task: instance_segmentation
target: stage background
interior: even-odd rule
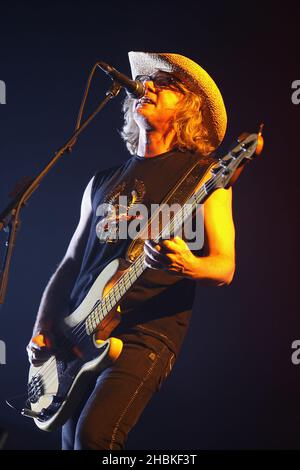
[[[5,2],[0,5],[0,77],[7,85],[7,105],[0,105],[0,196],[1,210],[9,201],[9,194],[15,182],[25,175],[34,176],[72,131],[88,73],[96,60],[104,60],[125,73],[130,74],[127,52],[131,50],[181,53],[201,64],[214,78],[222,91],[228,112],[228,132],[219,153],[224,153],[242,131],[257,131],[260,123],[265,122],[265,148],[263,154],[245,170],[234,189],[234,213],[236,228],[237,269],[234,280],[228,288],[198,288],[191,327],[173,373],[146,410],[139,424],[129,436],[127,449],[276,449],[299,448],[299,367],[291,363],[291,343],[300,338],[298,297],[299,235],[297,224],[298,217],[299,131],[300,106],[291,103],[292,81],[300,79],[299,60],[299,11],[292,1],[270,6],[257,3],[191,2],[178,5],[174,2],[102,2]],[[0,426],[9,431],[6,449],[59,449],[59,433],[44,433],[5,405],[6,398],[24,393],[28,367],[25,349],[44,287],[63,256],[78,219],[83,189],[95,171],[124,161],[129,156],[118,134],[122,124],[121,95],[103,111],[80,139],[73,153],[66,156],[45,179],[24,210],[10,272],[9,286],[5,303],[0,310],[0,339],[6,342],[8,364],[0,366]],[[89,109],[101,98],[111,81],[99,71],[93,87]]]

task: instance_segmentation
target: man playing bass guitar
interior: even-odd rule
[[[124,125],[121,134],[131,155],[128,160],[118,166],[98,171],[88,183],[83,195],[79,223],[72,237],[66,253],[43,293],[32,336],[27,349],[30,362],[37,367],[44,363],[56,350],[55,326],[60,318],[75,310],[84,299],[96,278],[114,258],[125,258],[131,240],[120,236],[121,221],[129,221],[128,209],[135,204],[143,204],[148,208],[153,204],[160,204],[180,179],[195,162],[201,162],[199,177],[205,178],[214,159],[211,155],[223,140],[227,122],[225,106],[219,88],[205,70],[192,60],[178,54],[162,53],[130,52],[129,59],[133,78],[141,81],[145,88],[145,95],[138,100],[128,96],[124,103]],[[116,361],[95,377],[72,416],[67,419],[62,429],[62,449],[124,449],[127,435],[136,423],[147,404],[169,374],[178,355],[189,324],[197,282],[214,286],[228,285],[232,280],[235,268],[235,233],[232,215],[232,190],[220,188],[214,191],[204,202],[204,245],[197,250],[191,250],[183,237],[176,236],[161,240],[157,243],[149,238],[144,243],[144,263],[147,268],[139,281],[120,302],[122,320],[112,334],[123,341],[123,349]],[[105,211],[98,210],[105,203]]]

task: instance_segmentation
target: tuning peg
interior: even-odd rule
[[[264,144],[264,140],[262,135],[262,131],[264,126],[264,123],[261,123],[260,126],[258,134],[258,140],[256,150],[255,149],[255,154],[258,155],[262,152]]]
[[[219,165],[215,166],[210,170],[213,175],[216,175],[220,170],[221,169]]]
[[[239,143],[248,137],[250,134],[246,132],[242,132],[244,133],[240,134],[238,138],[237,139],[237,140]]]

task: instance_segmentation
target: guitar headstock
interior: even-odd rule
[[[227,188],[233,185],[248,162],[254,159],[257,155],[261,153],[263,147],[262,128],[263,125],[261,125],[259,133],[248,134],[244,133],[238,138],[238,144],[223,157],[219,159],[212,169],[213,176],[206,184],[208,192],[220,188]]]

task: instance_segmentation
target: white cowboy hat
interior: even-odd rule
[[[227,117],[226,110],[221,93],[215,82],[205,70],[192,60],[182,55],[171,53],[160,53],[138,52],[132,51],[128,53],[132,76],[133,80],[138,75],[150,75],[159,70],[171,73],[187,85],[190,90],[204,97],[203,119],[208,131],[211,142],[215,149],[219,146],[223,139],[226,131],[227,121]]]

